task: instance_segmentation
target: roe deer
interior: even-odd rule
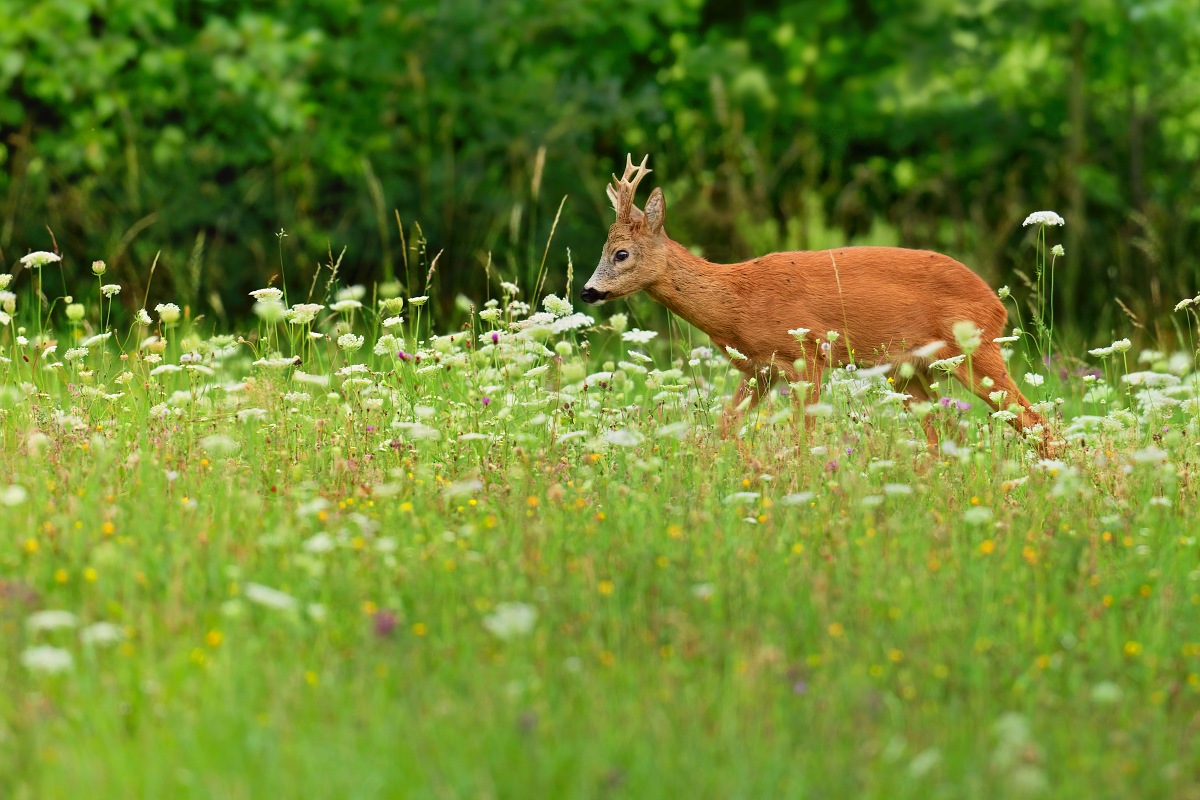
[[[665,201],[660,187],[652,190],[643,212],[632,203],[638,185],[648,172],[645,157],[636,168],[628,156],[624,175],[606,188],[617,215],[595,271],[582,290],[581,300],[594,305],[645,290],[653,299],[707,334],[718,348],[732,348],[746,357],[732,360],[743,376],[725,416],[724,429],[728,432],[748,397],[753,408],[780,376],[790,383],[805,381],[805,403],[818,401],[823,370],[841,363],[901,365],[895,375],[896,391],[910,395],[906,402],[932,400],[930,362],[964,354],[957,340],[974,333],[979,343],[968,359],[952,367],[954,376],[993,408],[1013,408],[1012,424],[1020,431],[1041,427],[1042,449],[1049,447],[1047,421],[1033,409],[1010,376],[995,338],[1004,336],[1007,313],[999,298],[982,279],[956,260],[935,252],[889,247],[849,247],[830,250],[782,252],[731,265],[714,264],[692,254],[664,231]],[[939,441],[930,414],[921,421],[931,451]],[[792,335],[790,329],[808,328],[812,335]],[[840,334],[828,342],[829,330]]]

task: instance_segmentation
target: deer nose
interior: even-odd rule
[[[607,292],[600,292],[593,288],[585,286],[581,293],[581,299],[585,302],[591,304],[595,304],[607,298],[609,293]]]

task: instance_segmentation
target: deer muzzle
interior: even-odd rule
[[[592,304],[598,304],[607,298],[610,293],[599,291],[589,286],[585,286],[581,292],[581,298],[585,303]]]

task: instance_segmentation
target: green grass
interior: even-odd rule
[[[843,372],[824,393],[834,410],[807,429],[779,392],[748,417],[741,439],[722,439],[713,428],[734,383],[725,358],[691,354],[679,341],[628,345],[604,320],[563,332],[517,333],[475,317],[469,335],[418,346],[414,310],[406,307],[402,341],[371,355],[387,311],[320,312],[314,327],[261,323],[246,345],[188,322],[119,331],[76,362],[51,367],[101,319],[96,296],[74,328],[58,303],[43,324],[58,331],[57,351],[46,355],[25,296],[1,334],[6,362],[0,397],[0,787],[12,798],[873,797],[1200,797],[1200,577],[1195,536],[1196,380],[1190,361],[1148,355],[1148,368],[1176,385],[1152,394],[1113,375],[1112,413],[1085,404],[1082,378],[1049,376],[1037,399],[1062,397],[1060,429],[1072,442],[1054,463],[978,409],[935,408],[950,448],[930,457],[917,422],[886,401],[884,377],[859,387]],[[58,673],[24,664],[34,646],[66,651],[72,666]],[[302,345],[302,366],[253,366],[275,346],[289,355]],[[119,625],[119,642],[83,644],[83,634],[100,621]],[[45,609],[74,614],[60,629],[34,630]],[[351,327],[367,340],[358,352],[340,352],[335,340]],[[643,374],[631,346],[653,354],[662,373]],[[157,372],[191,352],[203,368]],[[368,364],[366,373],[337,374],[350,362]],[[329,379],[328,386],[302,382],[296,371]]]

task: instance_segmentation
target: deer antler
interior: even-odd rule
[[[619,179],[613,175],[614,186],[609,188],[609,195],[616,211],[618,221],[631,222],[641,218],[643,213],[632,204],[638,185],[644,177],[652,171],[646,167],[648,155],[644,156],[640,164],[635,167],[630,154],[627,154],[627,162],[623,176]]]

